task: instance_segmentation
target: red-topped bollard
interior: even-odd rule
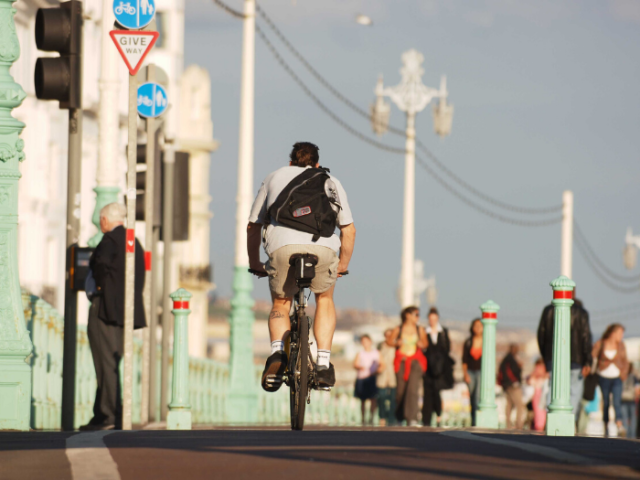
[[[570,309],[574,302],[573,297],[575,283],[566,276],[561,276],[549,283],[553,288],[554,324],[552,359],[551,402],[548,409],[546,428],[546,434],[550,436],[573,436],[575,432],[575,418],[570,400],[570,375],[571,313]]]
[[[191,312],[189,302],[192,294],[181,287],[169,296],[173,301],[174,329],[172,384],[172,395],[167,418],[167,430],[190,430],[192,426],[191,406],[189,400],[189,369],[188,346],[188,316]]]

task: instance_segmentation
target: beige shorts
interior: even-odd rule
[[[272,294],[279,298],[289,298],[294,296],[298,291],[292,266],[288,262],[292,255],[298,253],[309,253],[318,256],[318,262],[315,269],[315,276],[310,287],[311,291],[317,294],[322,293],[330,289],[336,282],[339,259],[335,251],[327,247],[312,245],[287,245],[278,249],[270,255],[269,259],[265,265],[265,269],[269,275],[269,284]]]

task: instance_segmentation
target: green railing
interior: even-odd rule
[[[50,304],[23,290],[22,297],[27,327],[31,334],[34,347],[32,355],[28,359],[32,367],[33,384],[31,425],[33,429],[46,430],[59,429],[62,391],[62,367],[64,322],[62,317]],[[229,422],[226,416],[229,369],[227,364],[208,359],[189,358],[190,399],[194,424],[224,424]],[[356,425],[360,423],[359,403],[347,390],[338,388],[331,392],[312,392],[312,401],[307,410],[307,424]],[[88,423],[92,416],[96,387],[95,372],[85,326],[79,326],[77,340],[76,391],[75,427]],[[255,384],[258,391],[258,424],[287,424],[289,420],[289,390],[284,388],[275,393],[268,393],[259,388],[262,366],[255,365]],[[140,423],[141,374],[142,345],[140,340],[134,339],[134,378],[132,419],[134,424]],[[159,386],[155,393],[158,407],[157,416],[159,419],[160,390]],[[169,387],[170,391],[172,369],[169,367]],[[157,373],[160,372],[160,355],[158,355]]]

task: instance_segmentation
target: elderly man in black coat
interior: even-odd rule
[[[92,299],[87,331],[96,373],[97,389],[94,407],[94,418],[80,430],[107,430],[121,427],[122,409],[119,376],[119,363],[123,355],[126,230],[124,226],[126,215],[126,207],[118,203],[110,203],[100,210],[100,229],[105,234],[90,259],[90,268],[96,284],[96,292]],[[134,329],[146,327],[142,295],[145,278],[144,252],[140,243],[136,238],[135,245]]]

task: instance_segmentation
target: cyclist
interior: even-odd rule
[[[333,298],[335,282],[347,270],[353,252],[356,232],[345,192],[340,182],[331,175],[323,187],[332,197],[332,208],[337,214],[336,223],[340,231],[340,237],[333,233],[327,238],[285,226],[274,220],[268,211],[284,190],[309,168],[320,169],[318,147],[309,142],[299,142],[294,145],[290,155],[289,165],[276,170],[266,177],[260,188],[250,213],[247,235],[247,246],[251,272],[260,277],[268,276],[273,305],[268,321],[271,341],[271,354],[267,359],[261,382],[264,389],[271,392],[278,390],[282,383],[281,379],[287,365],[287,357],[284,351],[284,344],[290,329],[290,311],[292,299],[298,290],[289,260],[292,255],[298,253],[309,253],[319,257],[311,287],[316,299],[316,314],[313,328],[318,350],[316,366],[316,379],[320,387],[332,387],[335,383],[334,365],[330,363],[330,353],[336,322],[336,316]],[[260,248],[261,239],[269,260],[263,265],[260,260]],[[277,381],[267,381],[267,376],[276,375]],[[309,212],[305,208],[300,209],[302,216]]]

